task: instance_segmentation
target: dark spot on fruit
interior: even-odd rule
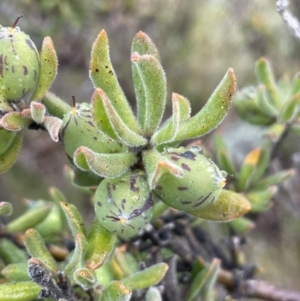
[[[15,73],[15,67],[13,65],[11,69],[12,73]]]
[[[100,208],[102,205],[103,204],[99,201],[98,200],[97,204]]]
[[[170,159],[174,161],[176,161],[180,160],[180,158],[175,156],[171,156]]]
[[[3,54],[1,54],[0,57],[0,75],[3,79]]]
[[[35,47],[34,46],[33,42],[29,39],[26,39],[25,41],[28,46],[34,51],[36,55],[38,60],[39,60],[39,56]]]
[[[164,189],[159,185],[157,185],[155,189],[160,191]]]
[[[186,171],[191,171],[191,169],[187,164],[183,163],[181,165],[183,169],[188,170]]]
[[[111,216],[106,215],[107,218],[109,218],[114,221],[120,221],[120,218],[119,217]]]
[[[188,188],[186,187],[178,187],[176,188],[180,191],[188,190]]]
[[[26,76],[28,75],[28,68],[27,67],[23,65],[23,75]]]
[[[132,176],[131,178],[130,176],[130,190],[135,191],[133,192],[137,192],[139,191],[139,187],[135,187],[136,181],[136,177]]]
[[[210,196],[212,193],[211,191],[209,194],[205,196],[203,200],[202,200],[198,203],[197,203],[192,207],[194,208],[199,206],[205,202]],[[204,196],[202,196],[198,199],[200,199]]]
[[[213,203],[215,200],[215,196],[214,196],[211,201],[209,205]]]
[[[130,214],[128,218],[128,220],[130,220],[137,217],[154,205],[153,199],[152,198],[152,194],[150,193],[144,204],[141,208],[137,209],[136,209],[131,213]]]
[[[185,151],[185,152],[180,154],[180,156],[185,158],[188,159],[192,160],[194,161],[196,156],[197,155],[190,151]]]
[[[100,72],[99,71],[98,67],[97,69],[95,69],[96,72]]]
[[[8,57],[6,55],[4,62],[5,66],[8,67],[9,65],[8,61]],[[8,71],[8,68],[7,69]]]
[[[87,121],[87,122],[90,126],[95,127],[95,126],[91,121]]]
[[[191,201],[181,201],[181,204],[185,205],[190,204],[191,204]]]
[[[107,64],[105,67],[106,68],[108,68]]]
[[[94,140],[97,140],[97,137],[93,137]]]

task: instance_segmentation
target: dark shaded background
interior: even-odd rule
[[[275,73],[278,78],[285,72],[292,77],[300,68],[300,42],[290,35],[280,16],[276,12],[275,1],[267,0],[212,0],[208,1],[200,0],[102,0],[1,0],[0,5],[0,25],[11,26],[19,13],[24,15],[19,24],[22,30],[29,34],[39,49],[44,36],[51,36],[58,54],[59,62],[59,70],[57,78],[51,90],[70,103],[72,95],[76,95],[77,101],[89,101],[93,91],[93,87],[88,76],[90,52],[93,41],[103,27],[109,35],[112,60],[122,86],[128,98],[134,106],[134,97],[131,77],[130,48],[133,37],[140,30],[146,32],[153,40],[160,51],[162,63],[168,77],[168,112],[170,108],[170,96],[173,91],[188,97],[192,104],[193,112],[197,112],[206,101],[229,67],[234,68],[238,81],[238,87],[256,84],[254,73],[254,62],[261,56],[266,56],[272,62]],[[276,198],[272,208],[258,217],[256,229],[249,234],[249,242],[246,248],[249,263],[256,263],[263,267],[262,277],[282,287],[300,289],[300,229],[299,177],[295,177],[290,183],[285,185]],[[0,200],[14,202],[16,211],[25,209],[20,201],[24,197],[31,199],[48,198],[48,186],[56,186],[64,192],[69,202],[74,202],[88,215],[91,211],[87,205],[88,197],[72,187],[63,175],[63,166],[68,163],[61,145],[53,143],[45,132],[28,130],[22,151],[16,165],[6,174],[0,176]],[[240,162],[247,151],[261,143],[260,134],[261,129],[257,127],[249,127],[238,119],[233,109],[219,130],[223,133],[236,161]],[[300,169],[299,141],[291,137],[287,143],[281,158],[275,162],[274,169],[293,166]],[[210,224],[211,234],[217,237],[226,232],[226,225]],[[290,6],[291,12],[300,19],[300,1],[293,1]],[[209,136],[204,141],[210,146]]]

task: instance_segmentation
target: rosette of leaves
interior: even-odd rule
[[[68,156],[75,167],[75,181],[77,185],[92,186],[100,184],[97,188],[94,201],[96,214],[100,223],[109,230],[125,238],[133,236],[151,219],[155,198],[159,197],[166,205],[206,219],[225,221],[243,214],[249,209],[249,202],[240,195],[222,189],[226,182],[226,174],[196,148],[188,149],[179,146],[182,141],[201,137],[217,127],[226,115],[229,109],[236,85],[236,81],[233,70],[229,69],[203,108],[192,117],[190,103],[186,98],[176,93],[172,93],[172,116],[161,124],[166,103],[166,78],[156,46],[146,34],[140,32],[135,36],[131,48],[131,56],[133,80],[137,104],[137,116],[135,116],[119,84],[109,56],[108,36],[102,29],[93,45],[90,66],[90,76],[95,87],[91,103],[74,104],[72,109],[64,114],[60,137]],[[50,111],[55,109],[56,103],[52,100],[54,96],[47,94],[43,101]]]
[[[300,75],[298,72],[292,80],[285,74],[280,80],[276,81],[270,64],[266,58],[260,58],[255,65],[255,72],[259,85],[255,86],[246,87],[236,93],[234,105],[242,119],[252,124],[261,125],[267,127],[263,135],[276,143],[289,132],[294,133],[299,136],[300,134]]]
[[[268,173],[268,169],[271,164],[272,159],[271,154],[272,150],[269,143],[265,143],[262,147],[258,147],[252,150],[247,154],[242,163],[241,166],[237,167],[221,135],[215,135],[214,143],[216,156],[216,161],[220,167],[226,171],[230,176],[230,180],[227,186],[232,190],[241,193],[250,201],[251,207],[249,213],[254,214],[259,214],[269,209],[272,204],[272,200],[278,189],[278,185],[292,177],[295,173],[295,169],[282,170],[272,174]],[[232,221],[231,224],[234,229],[239,232],[243,232],[252,229],[255,225],[252,220],[246,217],[241,217]]]
[[[21,16],[16,21],[12,27],[3,27],[0,25],[0,130],[0,173],[6,172],[12,165],[16,159],[22,144],[23,129],[27,127],[38,127],[47,129],[53,140],[58,141],[58,132],[61,124],[61,120],[48,114],[45,107],[39,101],[50,87],[56,75],[57,69],[57,59],[51,38],[47,37],[44,39],[40,55],[35,45],[28,35],[23,32],[16,25]]]

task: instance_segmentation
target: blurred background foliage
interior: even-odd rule
[[[234,68],[238,81],[238,88],[257,84],[254,73],[254,63],[261,55],[269,58],[278,79],[285,73],[291,77],[300,70],[300,41],[290,35],[288,30],[277,12],[274,0],[212,0],[208,1],[194,0],[62,0],[1,0],[0,5],[0,24],[9,27],[20,13],[24,15],[19,24],[22,30],[29,34],[38,47],[44,36],[52,36],[59,60],[59,73],[51,90],[71,104],[71,95],[75,95],[78,102],[90,100],[93,88],[88,76],[91,45],[102,28],[107,31],[110,42],[112,60],[122,86],[126,94],[134,106],[134,96],[131,76],[130,49],[132,39],[139,30],[146,32],[153,40],[158,47],[168,80],[168,93],[169,110],[171,103],[171,91],[187,96],[196,112],[204,104],[229,67]],[[296,177],[282,188],[274,200],[273,207],[268,211],[255,217],[256,227],[248,236],[249,242],[246,247],[248,261],[262,266],[263,270],[261,277],[285,288],[300,289],[300,225],[299,221],[300,215],[299,181],[300,161],[299,142],[290,136],[285,144],[280,156],[270,168],[274,170],[293,167],[299,171]],[[17,163],[8,173],[0,177],[0,200],[14,202],[16,209],[23,210],[21,200],[23,196],[30,199],[48,198],[48,187],[55,186],[62,190],[70,202],[76,203],[86,215],[92,214],[92,209],[86,205],[89,201],[88,197],[72,187],[64,176],[63,166],[68,163],[61,146],[52,142],[45,131],[28,131],[23,148]],[[219,130],[225,138],[238,164],[253,147],[262,144],[260,136],[261,128],[248,125],[239,120],[233,109]],[[212,225],[212,236],[218,237],[224,235],[228,230],[226,224]],[[293,1],[288,9],[300,19],[300,1]],[[207,146],[211,145],[209,136],[203,141]]]

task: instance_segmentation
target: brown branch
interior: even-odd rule
[[[255,298],[263,300],[272,301],[300,301],[300,292],[283,289],[276,287],[276,286],[265,281],[250,279],[239,279],[235,276],[233,272],[221,269],[218,276],[218,282],[226,288],[230,292],[234,291],[245,298]],[[182,259],[192,265],[199,256],[195,255],[195,254],[189,245],[191,241],[185,237],[174,236],[168,243],[168,247],[176,254]],[[193,232],[189,232],[190,239],[192,235],[193,237]]]
[[[300,301],[300,292],[295,291],[291,291],[279,288],[265,281],[251,279],[242,281],[239,283],[238,288],[235,288],[235,282],[233,274],[230,271],[220,270],[218,277],[218,282],[228,289],[229,291],[234,289],[244,296],[250,298],[255,298],[270,301]]]
[[[248,280],[241,286],[241,290],[243,291],[245,296],[250,297],[254,297],[260,299],[272,301],[300,301],[300,292],[292,291],[287,290],[279,288],[269,283],[264,281],[254,280]]]

